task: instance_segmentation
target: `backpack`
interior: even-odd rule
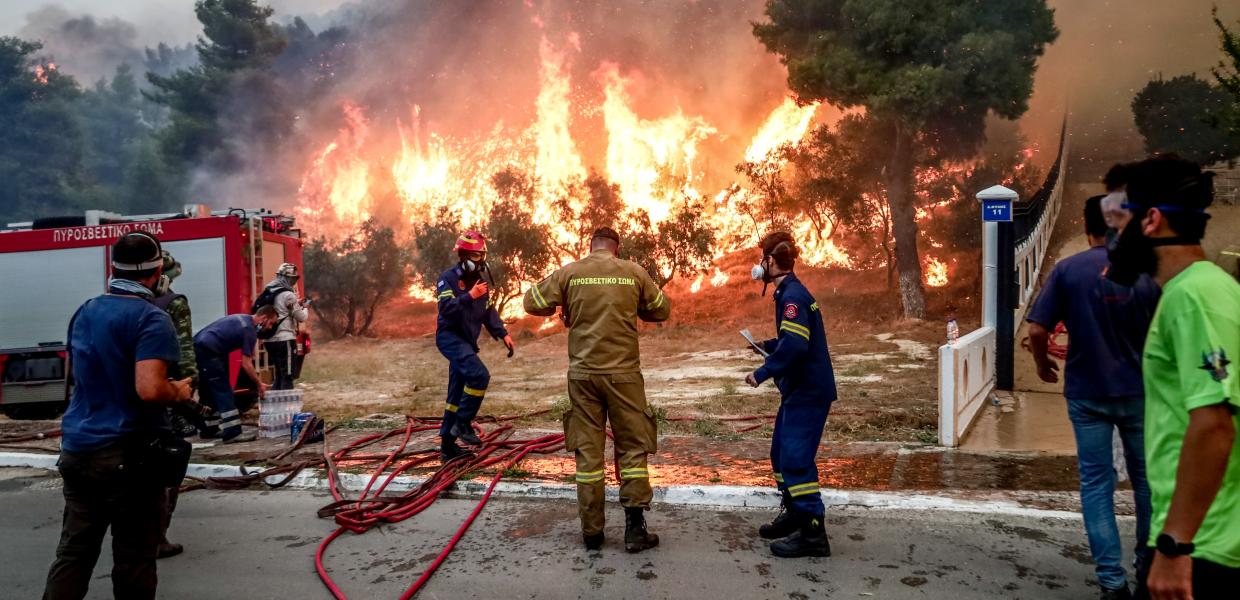
[[[262,308],[266,306],[273,306],[277,297],[284,292],[293,292],[292,288],[282,285],[273,285],[265,288],[259,296],[255,300],[251,309],[251,314],[256,314]]]

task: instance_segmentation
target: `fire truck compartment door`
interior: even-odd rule
[[[195,333],[227,314],[226,265],[223,238],[208,238],[196,240],[164,242],[163,246],[182,266],[182,274],[173,282],[172,289],[188,298],[190,306]]]
[[[106,291],[105,247],[87,247],[23,252],[0,253],[0,280],[5,282],[0,288],[0,351],[38,348],[41,344],[59,346],[65,344],[68,324],[73,314],[84,301]]]

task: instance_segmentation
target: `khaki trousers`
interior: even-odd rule
[[[606,476],[604,455],[606,438],[605,425],[610,420],[614,435],[615,457],[620,485],[620,502],[625,507],[648,507],[652,499],[646,455],[657,451],[657,425],[652,411],[646,401],[643,376],[639,372],[607,375],[568,374],[568,391],[571,407],[563,417],[567,450],[575,452],[577,492],[583,533],[589,535],[601,533],[605,525],[604,506]]]

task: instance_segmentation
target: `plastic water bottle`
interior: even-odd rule
[[[947,320],[947,340],[950,345],[956,345],[960,336],[959,326],[955,318]]]

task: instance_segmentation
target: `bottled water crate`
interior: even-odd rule
[[[293,390],[268,390],[260,402],[259,429],[261,438],[289,437],[294,416],[303,410],[303,390],[295,389]]]

